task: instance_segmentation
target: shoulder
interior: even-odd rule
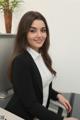
[[[16,56],[13,61],[13,64],[19,64],[20,66],[23,65],[31,65],[29,64],[33,62],[31,55],[26,51],[24,51],[24,52]]]

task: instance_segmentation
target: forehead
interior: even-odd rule
[[[34,20],[32,23],[31,27],[46,27],[44,21],[40,20]]]

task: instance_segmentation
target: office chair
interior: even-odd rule
[[[58,116],[68,117],[72,116],[73,108],[74,101],[75,97],[75,93],[63,93],[63,94],[69,101],[72,107],[72,111],[69,113],[68,114],[64,106],[60,104],[60,103],[56,101],[50,100],[49,110],[50,110],[56,113],[57,115],[58,113]]]

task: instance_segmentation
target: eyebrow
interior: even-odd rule
[[[36,29],[36,27],[31,26],[30,28]]]
[[[32,26],[29,28],[35,29],[37,28]],[[43,27],[40,29],[45,28],[47,27]]]

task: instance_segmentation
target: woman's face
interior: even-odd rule
[[[27,37],[28,43],[30,47],[37,51],[42,47],[46,39],[47,35],[45,23],[41,20],[34,20],[31,26],[27,35]]]

